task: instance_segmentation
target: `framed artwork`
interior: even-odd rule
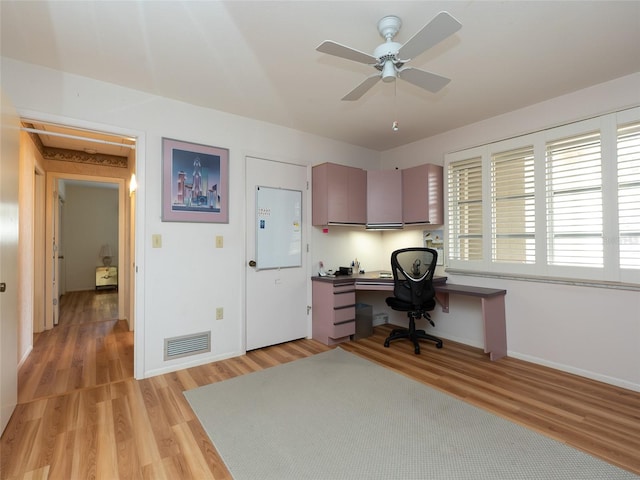
[[[228,183],[229,153],[227,149],[162,138],[163,154],[162,220],[163,221],[222,223],[228,223],[228,202],[229,198]]]
[[[444,266],[444,251],[443,230],[423,230],[424,244],[425,247],[434,249],[438,252],[437,265]]]

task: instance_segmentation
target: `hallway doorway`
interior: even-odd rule
[[[105,336],[111,331],[127,335],[131,349],[120,360],[119,373],[108,378],[125,378],[134,374],[135,256],[135,227],[136,223],[135,194],[129,187],[136,169],[136,137],[21,118],[22,130],[27,131],[39,154],[38,162],[43,166],[46,188],[44,204],[39,207],[44,211],[44,262],[45,302],[44,321],[34,316],[33,323],[43,325],[44,329],[35,329],[33,346],[35,351],[41,338],[47,337],[48,350],[55,349],[50,342],[55,340],[55,329],[68,330],[63,338],[70,334],[69,328],[82,330],[80,336],[95,347],[94,360],[81,361],[85,377],[81,384],[91,383],[100,367],[94,364],[104,346]],[[83,269],[76,268],[68,275],[70,255],[65,255],[65,240],[61,237],[63,220],[66,214],[61,202],[61,193],[69,184],[78,189],[90,189],[98,186],[114,193],[116,199],[114,203],[116,227],[115,237],[93,240],[96,245],[86,246],[91,252],[85,256]],[[113,265],[117,267],[117,289],[96,292],[98,266],[103,266],[98,254],[106,244],[113,253]],[[73,246],[74,253],[89,241],[89,233],[97,229],[80,230],[71,233],[82,239]],[[77,345],[78,351],[70,352],[72,343],[66,342],[61,359],[70,355],[78,360],[85,354],[84,347]],[[73,386],[79,377],[77,372],[60,372],[62,385]],[[71,375],[76,380],[63,381],[64,375]],[[22,365],[29,364],[30,357]],[[35,251],[36,263],[39,256]]]

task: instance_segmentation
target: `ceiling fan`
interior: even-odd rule
[[[377,27],[380,34],[386,41],[375,49],[372,55],[329,40],[322,42],[316,49],[317,51],[354,61],[374,66],[379,72],[367,78],[358,86],[341,99],[349,102],[357,100],[376,84],[381,78],[383,82],[393,82],[397,77],[433,93],[437,92],[450,82],[448,78],[416,68],[405,66],[407,62],[434,46],[460,29],[462,25],[447,12],[441,12],[427,24],[403,45],[392,41],[402,26],[401,18],[394,16],[385,16],[378,23]]]

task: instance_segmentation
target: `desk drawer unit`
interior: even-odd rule
[[[312,334],[313,338],[327,345],[331,345],[350,340],[351,335],[355,334],[355,287],[353,283],[345,284],[326,282],[312,282],[313,311]]]

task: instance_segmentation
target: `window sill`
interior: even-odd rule
[[[529,275],[482,272],[451,268],[445,268],[445,272],[449,274],[471,276],[489,278],[495,278],[511,280],[568,285],[621,290],[640,291],[640,284],[600,281],[595,281],[579,279],[546,277]]]

